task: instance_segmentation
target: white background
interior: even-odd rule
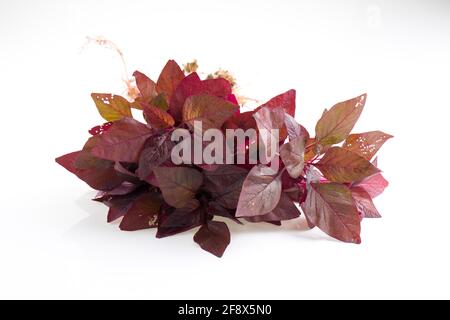
[[[0,91],[1,95],[0,266],[0,298],[270,298],[450,298],[448,155],[450,47],[450,3],[446,1],[287,1],[131,1],[64,1],[0,0]],[[121,62],[112,51],[92,46],[82,49],[86,36],[103,36],[115,42],[123,49],[130,74],[137,68],[155,79],[168,58],[183,63],[197,57],[202,72],[211,72],[220,67],[230,69],[238,80],[242,94],[264,101],[291,88],[297,89],[297,119],[312,132],[324,108],[365,92],[369,93],[366,108],[355,131],[381,130],[396,136],[381,149],[379,163],[391,186],[375,201],[384,219],[363,221],[361,246],[333,241],[318,230],[302,231],[302,220],[278,228],[267,225],[231,225],[233,241],[221,260],[201,250],[192,240],[193,231],[162,240],[154,239],[154,230],[129,233],[119,231],[117,224],[106,224],[106,207],[88,200],[95,194],[87,185],[54,163],[54,157],[79,149],[88,137],[87,129],[102,122],[90,98],[90,92],[123,92]]]

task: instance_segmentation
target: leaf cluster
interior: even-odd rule
[[[297,218],[303,212],[310,227],[317,227],[332,237],[347,242],[360,243],[360,223],[362,218],[376,218],[381,217],[372,200],[382,192],[388,184],[378,168],[374,157],[379,148],[392,136],[379,131],[351,134],[352,129],[360,116],[366,101],[366,94],[337,104],[325,111],[317,123],[314,138],[295,119],[295,90],[290,90],[277,96],[252,111],[241,112],[232,91],[232,84],[223,77],[201,80],[196,72],[185,74],[174,60],[169,60],[156,81],[137,71],[133,74],[140,94],[133,102],[114,94],[93,93],[92,98],[100,114],[107,122],[88,130],[91,135],[81,150],[56,158],[57,162],[99,192],[95,199],[109,207],[107,222],[120,219],[120,229],[126,232],[156,227],[158,239],[198,227],[193,240],[205,250],[221,258],[230,241],[230,232],[223,217],[240,224],[242,219],[251,222],[264,222],[280,225],[282,221]],[[171,152],[175,144],[170,137],[175,128],[185,128],[192,132],[194,120],[201,120],[205,129],[276,129],[280,130],[279,153],[281,160],[278,171],[264,164],[248,165],[208,165],[204,164],[176,165],[171,162]],[[132,117],[132,108],[142,110],[146,123],[139,122]]]

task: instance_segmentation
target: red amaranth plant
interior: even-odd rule
[[[226,223],[215,217],[227,218],[241,225],[240,218],[250,222],[265,222],[280,225],[282,221],[297,218],[303,212],[310,227],[316,226],[329,235],[344,242],[360,243],[360,222],[362,218],[376,218],[381,217],[371,199],[381,194],[388,184],[377,167],[376,152],[392,136],[379,131],[350,134],[364,107],[366,100],[366,94],[337,104],[325,111],[317,123],[314,138],[295,119],[295,90],[290,90],[277,96],[253,110],[241,113],[230,82],[221,77],[202,80],[195,71],[186,75],[174,60],[169,60],[156,82],[137,70],[134,74],[139,94],[132,103],[119,95],[92,93],[92,97],[100,114],[107,122],[88,131],[92,135],[81,150],[56,158],[57,162],[99,192],[95,199],[109,207],[107,222],[121,219],[120,230],[131,231],[157,227],[156,237],[161,238],[199,227],[193,238],[203,249],[221,258],[230,241],[230,233]],[[265,164],[189,164],[175,165],[171,159],[171,152],[175,145],[170,134],[177,128],[185,128],[193,132],[194,120],[200,120],[209,128],[224,129],[277,129],[280,133],[279,153],[281,161],[278,171]],[[132,118],[131,108],[142,110],[146,123],[142,123]]]

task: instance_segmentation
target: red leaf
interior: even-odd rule
[[[105,201],[107,201],[112,198],[116,196],[121,196],[129,194],[136,190],[139,186],[139,184],[132,183],[125,180],[122,184],[115,188],[109,191],[99,191],[95,198],[92,200],[105,203]]]
[[[137,184],[140,183],[140,179],[138,177],[135,173],[135,164],[129,163],[115,162],[114,164],[114,168],[120,177],[122,177],[125,181]]]
[[[257,112],[255,112],[253,116],[256,121],[260,136],[263,134],[263,130],[267,130],[267,133],[270,137],[270,140],[265,140],[269,137],[263,137],[263,141],[272,141],[272,139],[276,139],[276,136],[273,135],[271,130],[278,130],[278,141],[284,141],[287,136],[287,131],[284,123],[285,115],[285,111],[281,108],[276,108],[270,109],[265,107],[263,108],[259,108]],[[266,147],[270,155],[270,144],[266,146]]]
[[[288,115],[295,116],[295,90],[290,90],[273,98],[259,107],[252,111],[236,114],[227,121],[224,126],[225,129],[236,129],[240,128],[246,130],[251,128],[256,129],[257,127],[255,119],[254,120],[253,115],[261,109],[265,107],[272,110],[281,107]]]
[[[213,200],[228,209],[235,209],[237,206],[243,183],[244,180],[247,175],[248,171],[242,168],[232,165],[219,165],[217,169],[213,171],[205,171],[203,172],[205,180],[203,188],[211,194]]]
[[[393,137],[380,131],[372,131],[364,133],[356,134],[352,134],[348,136],[343,146],[346,149],[356,153],[370,161],[376,153],[387,140]]]
[[[180,83],[176,89],[170,101],[170,107],[169,112],[176,120],[181,121],[182,117],[182,110],[185,103],[186,99],[194,95],[198,95],[204,93],[204,87],[203,83],[199,77],[197,73],[194,72],[185,77]]]
[[[282,187],[283,193],[287,194],[292,200],[299,203],[303,202],[305,197],[306,197],[306,183],[307,182],[303,181],[303,177],[301,177],[297,179],[292,178],[287,171],[286,171],[282,173]]]
[[[239,103],[235,95],[233,94],[229,94],[226,98],[226,100],[236,105],[240,104]],[[239,109],[237,112],[239,113]]]
[[[354,203],[350,189],[343,184],[333,183],[327,183],[323,184],[317,183],[311,183],[306,201],[303,206],[305,215],[310,222],[332,237],[345,242],[360,243],[360,220],[357,208]]]
[[[223,78],[216,78],[214,79],[207,79],[203,81],[202,82],[204,89],[204,93],[206,94],[215,96],[223,98],[228,100],[228,96],[232,95],[232,88],[230,82]]]
[[[356,186],[351,188],[352,196],[358,209],[361,213],[363,217],[368,218],[381,218],[381,216],[375,206],[370,195],[368,193],[364,188]]]
[[[153,81],[144,74],[136,70],[133,74],[136,80],[136,84],[138,88],[141,95],[141,100],[146,103],[147,103],[151,102],[153,98],[157,95],[156,86],[155,82]]]
[[[77,151],[59,157],[55,159],[56,162],[70,172],[74,174],[78,173],[77,172],[77,168],[75,167],[75,163],[77,159],[82,151]]]
[[[114,162],[97,158],[91,155],[91,150],[96,144],[100,136],[94,136],[89,139],[85,145],[82,151],[74,152],[58,158],[55,161],[87,183],[91,188],[98,190],[111,190],[120,185],[125,180],[116,171],[114,168]]]
[[[316,164],[314,164],[323,174],[330,181],[342,183],[349,183],[361,180],[374,174],[379,172],[379,170],[369,162],[369,161],[355,153],[340,147],[331,147],[326,153],[322,159]]]
[[[255,129],[256,131],[257,127],[256,122],[253,116],[254,112],[255,111],[246,111],[248,112],[238,113],[240,114],[235,114],[225,122],[224,127],[226,129],[243,129],[244,131],[248,129]]]
[[[173,208],[165,208],[160,214],[158,218],[158,230],[156,236],[157,238],[161,238],[169,236],[183,232],[199,226],[203,224],[205,220],[205,215],[204,208],[199,206],[198,201],[190,201],[186,207],[177,209]]]
[[[223,254],[230,242],[230,234],[229,230],[227,226],[224,222],[216,221],[209,221],[200,228],[194,236],[194,241],[199,244],[201,248],[205,250],[218,257],[222,257]]]
[[[235,210],[230,210],[226,208],[217,202],[213,200],[209,201],[206,210],[207,214],[213,217],[216,216],[224,217],[230,219],[239,224],[243,224],[234,216]]]
[[[263,221],[266,222],[270,222],[288,220],[294,219],[299,217],[301,213],[293,201],[289,197],[289,196],[282,192],[279,202],[275,208],[270,212],[266,214],[257,216],[245,217],[246,220],[252,222],[259,222]]]
[[[183,121],[192,127],[194,126],[194,121],[202,121],[202,127],[204,131],[211,128],[221,128],[224,122],[235,113],[238,108],[239,107],[223,99],[214,96],[204,95],[194,95],[187,99],[183,107]]]
[[[137,121],[131,118],[124,118],[114,123],[115,124],[108,131],[103,134],[98,136],[99,140],[96,146],[92,150],[92,154],[97,157],[108,160],[117,161],[137,163],[138,162],[140,153],[145,142],[152,134],[151,130],[148,126]]]
[[[244,217],[264,215],[272,211],[277,205],[280,200],[282,187],[281,176],[271,168],[263,165],[260,165],[253,167],[244,181],[237,208],[236,217]]]
[[[140,156],[138,168],[135,173],[143,180],[149,181],[149,177],[153,171],[153,169],[161,165],[165,162],[170,158],[172,147],[173,149],[174,143],[170,139],[170,133],[164,134],[151,136],[146,142]]]
[[[161,203],[158,193],[151,191],[142,194],[133,201],[130,207],[123,218],[120,224],[120,229],[126,231],[132,231],[151,228],[156,227],[157,217],[160,209]]]
[[[304,166],[304,159],[305,141],[304,137],[300,136],[284,144],[280,148],[280,156],[289,174],[293,178],[298,178],[301,174],[303,170]]]
[[[122,185],[108,192],[103,193],[94,199],[93,200],[101,202],[109,207],[107,218],[107,222],[109,223],[123,216],[127,213],[133,202],[142,192],[142,188],[136,188],[139,186],[133,185],[136,189],[131,188],[131,186],[122,187]]]
[[[383,177],[381,173],[377,173],[361,181],[356,183],[355,186],[357,186],[361,187],[367,191],[371,198],[374,198],[381,194],[384,190],[389,184],[387,180]]]
[[[281,107],[288,114],[294,117],[295,115],[295,108],[296,110],[295,102],[296,94],[295,90],[292,89],[275,97],[270,100],[257,108],[255,111],[256,112],[262,108],[267,107],[265,108],[273,109]]]
[[[91,135],[95,136],[96,135],[101,134],[106,131],[111,127],[112,123],[113,122],[107,122],[103,124],[98,126],[95,126],[88,131]]]
[[[168,204],[176,208],[183,208],[193,199],[197,191],[202,184],[203,180],[202,174],[196,169],[185,167],[158,167],[153,170],[164,198]]]
[[[131,205],[131,201],[125,200],[123,202],[119,202],[115,205],[110,207],[108,211],[107,218],[107,222],[110,223],[124,216],[130,207]]]
[[[165,93],[169,102],[173,93],[180,83],[185,77],[183,72],[177,63],[173,60],[169,60],[162,70],[160,75],[157,81],[156,86],[158,93]]]
[[[149,124],[154,128],[159,129],[163,129],[174,126],[175,122],[173,118],[170,114],[165,111],[151,105],[147,104],[143,104],[144,108],[143,109],[143,113],[144,117],[148,124]]]
[[[303,137],[307,141],[310,137],[308,131],[301,125],[290,115],[286,113],[285,112],[285,117],[284,122],[287,130],[287,134],[288,134],[290,140],[292,140],[299,137]]]

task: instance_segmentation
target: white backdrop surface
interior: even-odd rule
[[[2,119],[1,123],[0,298],[229,298],[266,299],[331,298],[450,298],[450,282],[448,180],[448,137],[450,53],[450,3],[446,1],[256,1],[111,1],[1,0],[0,5],[0,84]],[[155,239],[153,230],[128,233],[119,231],[117,224],[106,224],[106,207],[88,200],[95,194],[89,187],[55,164],[54,157],[79,149],[88,136],[87,129],[102,122],[90,98],[90,92],[123,92],[121,62],[112,51],[92,46],[82,49],[86,36],[103,36],[117,43],[124,52],[129,72],[139,69],[155,79],[167,59],[172,58],[182,63],[197,57],[202,71],[209,72],[221,67],[228,69],[236,76],[242,93],[250,97],[266,100],[291,88],[297,89],[297,119],[311,131],[324,108],[367,91],[369,100],[355,131],[381,130],[396,136],[380,150],[379,163],[391,185],[375,202],[384,218],[362,222],[362,245],[345,244],[333,240],[317,230],[301,231],[302,221],[292,222],[280,228],[267,225],[231,225],[232,241],[223,258],[219,259],[203,251],[192,241],[193,231],[161,240]]]

